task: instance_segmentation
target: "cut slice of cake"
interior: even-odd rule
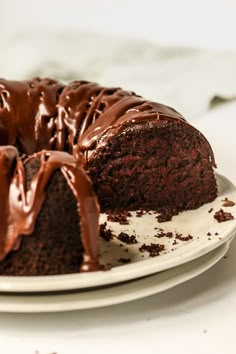
[[[0,216],[1,227],[0,264],[0,274],[9,275],[47,275],[76,273],[82,271],[92,271],[101,269],[98,259],[99,235],[99,228],[98,224],[99,212],[98,203],[93,191],[91,182],[78,162],[70,155],[64,152],[43,151],[21,162],[15,147],[0,147],[0,179],[5,188],[0,202],[0,206],[5,211]]]

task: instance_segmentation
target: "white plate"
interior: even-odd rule
[[[85,290],[61,293],[49,293],[45,295],[39,293],[27,295],[17,294],[0,295],[0,312],[18,312],[22,313],[49,312],[59,312],[75,310],[88,309],[118,304],[143,298],[166,290],[197,276],[211,267],[224,256],[228,249],[230,241],[227,241],[216,249],[194,260],[173,268],[154,275],[131,281],[127,283],[97,290],[83,291]]]
[[[120,247],[121,242],[114,238],[112,241],[102,241],[101,256],[103,263],[111,263],[113,267],[112,270],[69,275],[49,276],[27,277],[16,277],[0,276],[0,292],[40,292],[79,289],[112,284],[129,280],[156,273],[182,264],[199,257],[214,249],[229,240],[234,234],[236,229],[236,205],[232,207],[224,208],[225,211],[230,212],[234,215],[235,219],[225,222],[219,223],[213,218],[214,212],[222,208],[222,201],[225,197],[236,202],[236,191],[234,186],[229,180],[222,176],[218,175],[219,195],[214,202],[205,205],[196,210],[184,212],[177,216],[170,222],[158,224],[155,214],[150,215],[146,214],[139,218],[135,216],[131,217],[129,225],[121,225],[110,221],[108,224],[116,235],[122,231],[137,235],[138,243],[134,245],[128,245],[124,244]],[[177,244],[173,245],[174,239],[164,238],[155,238],[157,231],[154,227],[160,227],[167,231],[178,232],[186,236],[189,234],[193,235],[193,239],[189,241],[181,241],[177,240]],[[150,244],[151,242],[164,244],[166,249],[157,257],[150,258],[148,253],[140,253],[139,248],[143,243]],[[118,261],[122,257],[131,259],[131,263],[121,265]],[[101,223],[106,219],[106,215],[101,215]],[[207,212],[213,207],[212,213]],[[206,234],[210,232],[212,236]]]

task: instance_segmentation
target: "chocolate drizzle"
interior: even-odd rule
[[[26,178],[24,169],[24,165],[28,160],[23,163],[19,157],[17,151],[14,147],[9,146],[0,148],[0,184],[6,188],[0,188],[2,195],[2,202],[0,206],[3,210],[0,210],[4,216],[1,220],[0,251],[0,260],[4,259],[7,254],[12,250],[18,249],[21,235],[29,235],[33,232],[36,220],[46,196],[46,187],[49,182],[51,177],[55,170],[60,169],[72,191],[76,199],[78,211],[80,218],[82,243],[84,247],[84,258],[81,267],[81,271],[91,271],[101,269],[97,260],[98,252],[99,228],[98,229],[99,207],[93,191],[91,182],[77,160],[71,155],[65,152],[51,151],[42,151],[30,157],[31,158],[39,156],[41,164],[39,171],[31,181],[30,188],[26,191]]]
[[[94,83],[83,81],[75,81],[65,86],[52,79],[42,79],[36,78],[30,81],[14,81],[0,80],[0,145],[16,145],[22,153],[30,154],[43,149],[65,151],[72,153],[77,159],[82,151],[86,162],[90,159],[94,152],[112,136],[128,126],[148,121],[158,125],[164,122],[169,122],[188,125],[190,129],[194,130],[206,141],[209,151],[209,158],[213,166],[216,166],[212,150],[208,142],[202,134],[184,120],[182,116],[172,108],[161,104],[148,101],[132,92],[123,90],[119,88],[106,88]]]

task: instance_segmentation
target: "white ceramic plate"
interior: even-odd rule
[[[157,214],[147,214],[140,217],[136,217],[134,212],[129,225],[122,225],[112,222],[107,223],[116,236],[122,231],[136,235],[138,243],[134,245],[123,244],[116,238],[108,242],[103,240],[101,247],[101,259],[104,264],[111,263],[113,268],[108,271],[101,271],[97,272],[68,275],[50,276],[26,277],[14,277],[0,276],[0,292],[40,292],[79,289],[99,286],[118,283],[156,273],[182,264],[197,258],[218,247],[231,238],[234,234],[236,229],[236,205],[232,207],[222,207],[222,201],[225,197],[236,202],[236,190],[232,183],[223,176],[217,175],[219,190],[219,195],[216,200],[195,210],[184,212],[177,216],[173,217],[172,221],[159,224],[156,218]],[[150,257],[147,252],[141,253],[138,248],[144,243],[148,244],[153,243],[165,244],[165,249],[158,257]],[[186,241],[175,240],[175,238],[160,238],[154,237],[158,231],[156,227],[161,227],[166,232],[168,231],[181,233],[183,236],[192,235],[193,239]],[[225,222],[219,223],[214,219],[213,214],[221,208],[233,214],[235,219]],[[118,260],[121,258],[128,258],[132,261],[127,264],[121,264]],[[106,215],[101,215],[101,222],[106,221]],[[207,212],[212,208],[214,209],[211,213]],[[210,232],[211,236],[207,235]]]
[[[162,292],[188,280],[200,274],[208,269],[212,266],[224,256],[228,249],[230,241],[227,241],[216,249],[194,260],[173,268],[154,275],[131,281],[124,284],[97,290],[84,291],[84,290],[60,293],[36,294],[25,295],[19,294],[0,295],[0,312],[18,312],[22,313],[49,312],[59,312],[75,310],[88,309],[118,304],[142,298]]]

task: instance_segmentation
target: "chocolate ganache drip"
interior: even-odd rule
[[[158,103],[148,101],[132,92],[113,87],[109,88],[103,87],[95,83],[84,81],[75,81],[65,85],[51,79],[44,79],[37,78],[27,81],[14,81],[0,80],[0,145],[16,145],[21,153],[28,154],[45,149],[71,152],[77,159],[82,151],[87,162],[102,141],[103,144],[107,137],[118,132],[125,126],[144,122],[148,120],[157,122],[171,122],[188,125],[192,130],[197,130],[188,124],[182,116],[172,108]],[[215,166],[214,156],[211,147],[202,134],[198,132],[206,140],[212,165]]]
[[[4,259],[7,254],[12,250],[17,250],[19,247],[21,235],[29,235],[33,232],[36,220],[46,197],[46,188],[55,170],[60,169],[72,191],[77,202],[78,213],[80,217],[81,235],[84,251],[84,258],[81,267],[81,271],[91,271],[101,269],[97,260],[98,252],[99,228],[98,229],[99,207],[92,188],[92,184],[78,161],[71,155],[65,152],[51,151],[42,151],[30,157],[23,162],[19,157],[16,148],[9,146],[4,146],[0,148],[0,182],[1,186],[0,191],[1,196],[0,211],[1,215],[0,222],[0,260]],[[37,157],[40,157],[40,161],[41,165],[39,170],[32,180],[28,189],[26,189],[26,177],[24,168],[24,164],[30,159]]]

